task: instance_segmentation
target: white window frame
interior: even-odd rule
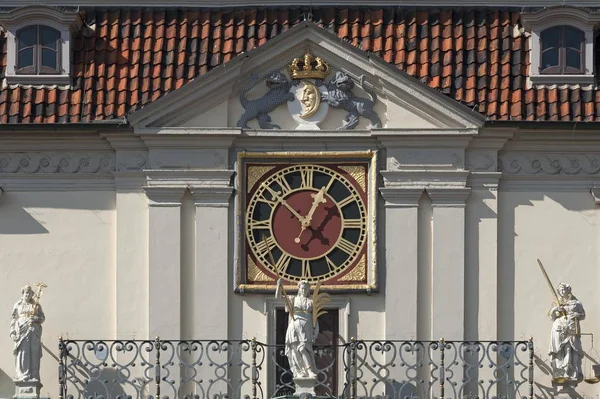
[[[35,85],[71,85],[70,71],[71,35],[72,31],[81,27],[81,20],[78,10],[64,11],[51,7],[37,5],[16,8],[6,13],[0,14],[0,24],[5,32],[7,43],[7,62],[5,74],[6,84]],[[16,73],[17,59],[17,33],[20,29],[34,25],[42,25],[50,27],[60,32],[60,65],[57,65],[58,74],[30,75]]]
[[[531,13],[522,13],[521,17],[525,28],[531,31],[530,55],[531,61],[529,81],[531,85],[559,85],[563,84],[576,85],[591,85],[595,83],[594,59],[594,33],[600,22],[600,13],[569,6],[557,6]],[[584,56],[584,74],[541,74],[541,33],[545,30],[557,26],[571,26],[582,31],[585,35]]]

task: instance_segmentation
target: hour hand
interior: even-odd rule
[[[288,204],[285,200],[281,199],[280,201],[290,212],[293,215],[302,223],[300,224],[304,224],[304,217],[303,217],[295,211],[293,207]]]
[[[288,209],[292,214],[292,215],[296,217],[300,223],[304,223],[304,217],[303,217],[291,206],[285,200],[279,191],[276,191],[267,185],[263,183],[263,187],[267,189],[270,193],[272,197],[275,201],[280,203]]]

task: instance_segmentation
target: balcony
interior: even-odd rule
[[[231,341],[167,340],[59,340],[59,399],[151,399],[155,398],[202,399],[266,399],[288,395],[294,393],[294,386],[282,345],[268,345],[252,340]],[[355,399],[362,398],[400,399],[429,398],[512,398],[533,398],[533,341],[379,341],[353,340],[335,345],[315,347],[318,371],[318,384],[316,391],[318,396]]]

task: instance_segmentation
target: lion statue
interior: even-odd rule
[[[320,85],[325,85],[327,92],[323,94],[323,99],[329,106],[346,110],[348,113],[342,125],[336,129],[339,130],[354,129],[359,122],[359,117],[362,116],[370,119],[373,128],[381,128],[381,120],[373,109],[377,99],[376,93],[364,88],[364,74],[360,78],[360,86],[370,97],[370,99],[355,96],[352,92],[354,85],[353,80],[344,72],[338,71],[330,81],[326,84],[319,82]]]
[[[248,100],[245,95],[256,85],[256,80],[240,94],[240,101],[245,111],[236,125],[239,127],[249,129],[246,123],[256,118],[261,129],[280,129],[280,126],[271,123],[271,118],[268,114],[274,110],[280,105],[294,100],[295,96],[289,91],[294,84],[288,80],[284,74],[278,71],[273,71],[266,77],[265,84],[270,90],[260,98],[253,100]]]

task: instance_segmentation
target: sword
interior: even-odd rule
[[[553,285],[552,284],[542,263],[538,257],[537,261],[540,268],[543,274],[552,293],[558,305],[562,305],[562,304]],[[565,311],[561,311],[562,312],[563,316],[567,316]]]
[[[268,244],[266,240],[266,236],[262,234],[262,239],[268,251],[268,253],[271,265],[276,271],[278,279],[279,277],[280,279],[279,269],[276,267],[273,255]],[[291,318],[295,321],[295,317],[293,307],[289,300],[289,298],[283,285],[281,285],[282,293],[290,314]]]

